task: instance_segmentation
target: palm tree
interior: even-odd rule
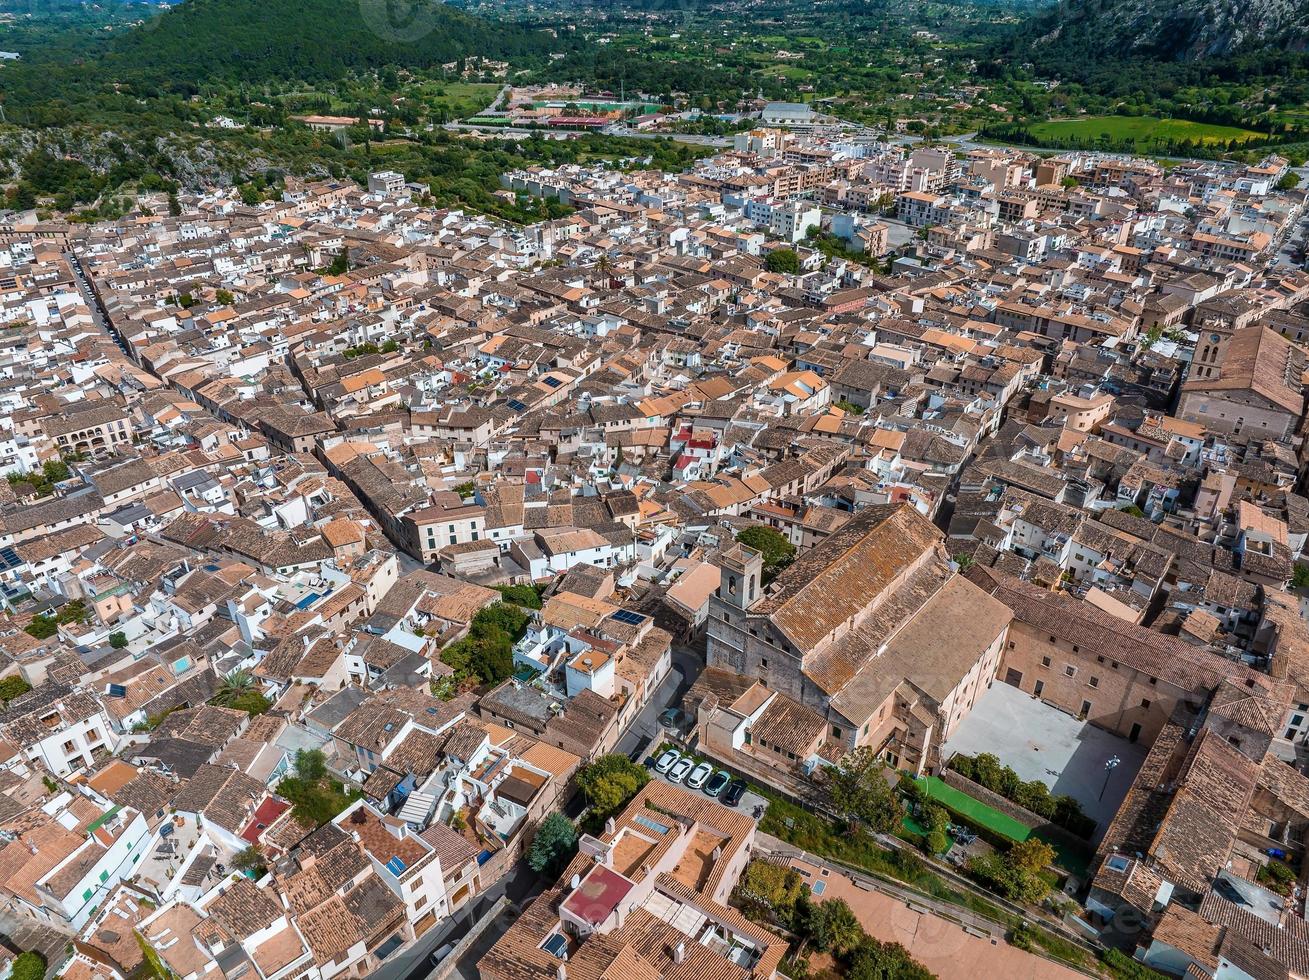
[[[220,706],[230,706],[246,695],[257,692],[258,687],[252,674],[247,670],[238,670],[227,676],[210,702]]]

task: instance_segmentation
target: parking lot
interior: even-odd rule
[[[666,744],[656,740],[652,745],[649,755],[649,768],[652,778],[680,786],[690,792],[701,792],[686,785],[685,778],[681,782],[676,782],[669,778],[668,774],[658,772],[654,767],[654,763],[659,757]],[[748,788],[741,800],[733,809],[748,815],[755,815],[756,809],[761,817],[768,800]],[[705,761],[714,767],[715,772],[721,769],[712,759],[693,753],[682,753],[687,757],[693,759],[695,765]]]
[[[1085,814],[1098,822],[1097,841],[1128,791],[1146,755],[1146,748],[1071,716],[1007,684],[995,683],[979,700],[945,745],[944,755],[990,753],[1015,770],[1022,780],[1042,780],[1055,795],[1069,795],[1080,803]],[[1105,764],[1114,757],[1119,761],[1110,771]]]

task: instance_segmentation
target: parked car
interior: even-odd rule
[[[434,965],[438,965],[448,956],[452,953],[455,947],[455,943],[446,943],[441,946],[431,955],[430,962]]]
[[[655,764],[655,769],[661,773],[667,773],[681,757],[680,753],[672,749],[668,749],[660,756]]]
[[[668,778],[671,782],[680,783],[693,768],[693,763],[691,759],[685,758],[679,758],[668,773]]]
[[[728,783],[720,798],[720,802],[729,807],[734,807],[740,803],[748,787],[747,783],[743,780],[739,779],[734,779]]]
[[[718,797],[729,784],[730,778],[727,773],[720,771],[712,776],[705,785],[703,790],[709,797]]]
[[[687,779],[687,787],[694,789],[701,789],[706,783],[710,777],[714,772],[713,766],[706,762],[702,762],[697,766]]]
[[[680,731],[687,727],[691,720],[691,716],[686,712],[677,708],[669,708],[661,712],[658,719],[662,726],[669,729]]]

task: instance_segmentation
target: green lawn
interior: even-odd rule
[[[1034,834],[1055,849],[1057,856],[1057,863],[1068,871],[1085,877],[1088,865],[1088,855],[1066,846],[1063,841],[1045,836],[1004,813],[949,786],[937,777],[924,777],[917,780],[918,784],[935,800],[966,822],[990,831],[1014,842],[1024,841]]]
[[[935,776],[918,779],[918,784],[934,799],[970,822],[990,830],[1015,842],[1025,841],[1031,834],[1031,829],[1017,820],[951,787]]]
[[[1130,139],[1141,146],[1159,142],[1176,142],[1184,140],[1207,144],[1235,140],[1239,142],[1262,138],[1262,134],[1238,127],[1201,123],[1180,119],[1164,119],[1152,117],[1112,115],[1034,123],[1026,128],[1039,141],[1083,140],[1092,141],[1106,135],[1112,143]]]

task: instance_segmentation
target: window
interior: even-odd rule
[[[1051,658],[1047,656],[1046,657],[1042,657],[1041,666],[1046,667],[1051,667]]]
[[[1091,702],[1083,700],[1080,715],[1082,718],[1088,717],[1092,709],[1092,705]]]
[[[1094,676],[1089,678],[1089,686],[1093,688],[1097,688],[1099,681],[1098,677]]]
[[[1075,676],[1077,672],[1077,668],[1071,665],[1065,665],[1064,672],[1066,676],[1071,678]]]
[[[1044,683],[1043,680],[1037,680],[1034,686],[1033,695],[1038,698],[1042,695]]]
[[[1080,648],[1078,645],[1074,645],[1072,649],[1074,653],[1076,653],[1080,652]]]
[[[832,736],[835,738],[842,738],[842,732],[841,728],[837,726],[833,726],[832,731]]]
[[[1153,685],[1157,685],[1157,678],[1155,677],[1151,677],[1149,678],[1149,682],[1153,687]]]
[[[761,669],[768,669],[769,663],[766,658],[761,658]]]
[[[1146,709],[1150,708],[1152,703],[1150,699],[1143,699],[1140,704],[1141,708]]]
[[[1102,656],[1097,656],[1097,663],[1102,664],[1105,662],[1105,658],[1101,655]]]
[[[1012,650],[1016,648],[1016,645],[1014,641],[1010,640],[1008,643],[1008,649]]]
[[[1049,642],[1053,644],[1057,642],[1057,640],[1056,636],[1052,635],[1049,638]]]

